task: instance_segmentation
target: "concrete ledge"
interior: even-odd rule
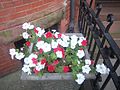
[[[26,75],[28,74],[23,72],[22,71],[21,80],[73,80],[72,75],[72,73],[68,72],[70,73],[46,73],[41,77],[38,76],[34,74],[30,75]],[[85,74],[85,78],[88,79],[95,79],[95,74]]]

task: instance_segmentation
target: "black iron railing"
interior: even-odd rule
[[[110,80],[111,78],[113,82],[116,89],[116,90],[120,90],[120,78],[117,73],[116,71],[117,69],[120,65],[120,50],[118,46],[113,39],[109,32],[109,30],[111,26],[113,23],[114,19],[112,14],[109,14],[107,17],[108,25],[105,27],[99,18],[99,16],[102,6],[101,4],[98,4],[95,10],[94,10],[91,8],[93,0],[91,0],[90,4],[87,3],[86,0],[80,0],[80,4],[79,17],[78,23],[79,31],[87,38],[88,42],[88,50],[90,54],[90,58],[95,60],[95,62],[94,66],[96,66],[96,65],[99,60],[103,60],[103,62],[110,70],[110,72],[106,79],[103,83],[101,87],[98,86],[98,82],[99,82],[101,76],[100,74],[96,75],[96,80],[94,80],[94,86],[95,90],[104,90]],[[114,58],[115,62],[114,65],[111,61],[111,54]]]

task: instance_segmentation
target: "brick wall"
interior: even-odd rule
[[[0,45],[0,77],[1,77],[15,71],[21,68],[21,62],[16,60],[11,60],[9,53],[9,48],[15,47],[14,46],[13,44],[8,44],[10,45]]]
[[[70,9],[70,0],[67,0],[66,13],[66,15],[64,19],[63,16],[63,12],[64,6],[63,4],[64,0],[0,0],[0,42],[1,40],[0,47],[0,76],[3,76],[9,73],[18,70],[20,67],[21,69],[21,61],[11,60],[8,50],[10,50],[8,49],[14,47],[14,41],[18,40],[20,38],[19,35],[22,31],[21,26],[24,22],[30,22],[35,25],[41,24],[39,25],[41,25],[45,28],[49,27],[55,24],[56,23],[60,22],[61,25],[62,23],[64,24],[62,33],[63,32],[67,29],[69,21]],[[60,28],[62,29],[61,26],[60,24]]]
[[[63,14],[63,6],[64,8],[63,1],[65,0],[0,0],[0,42],[1,40],[0,47],[0,76],[3,76],[11,72],[18,70],[20,68],[21,68],[21,61],[11,60],[8,50],[10,50],[8,49],[14,47],[14,41],[18,40],[19,39],[19,35],[22,31],[21,26],[24,22],[30,22],[34,24],[35,25],[41,24],[46,28],[51,26],[58,22],[60,22],[62,18]],[[69,4],[69,1],[68,2]]]
[[[15,60],[11,60],[10,56],[8,53],[9,48],[14,47],[14,41],[15,41],[21,38],[20,37],[19,34],[23,31],[21,27],[21,25],[25,22],[30,22],[35,25],[41,25],[45,28],[47,28],[57,23],[60,23],[59,31],[61,32],[65,32],[67,29],[69,24],[70,8],[70,0],[67,0],[67,4],[65,13],[66,13],[64,17],[63,10],[64,12],[64,7],[63,2],[66,0],[0,0],[0,43],[1,41],[0,46],[0,76],[2,76],[14,71],[18,70],[21,66],[21,62],[19,62]],[[79,0],[75,0],[75,23],[77,23],[79,4]]]

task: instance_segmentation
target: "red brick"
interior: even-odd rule
[[[44,5],[43,0],[33,3],[32,4],[32,8],[39,7],[43,5]]]
[[[5,8],[14,7],[14,3],[12,2],[4,2],[6,3],[2,3],[3,7]]]
[[[23,5],[15,8],[17,13],[18,12],[24,11],[31,8],[33,6],[30,4],[26,4],[28,5]]]
[[[4,25],[0,25],[0,31],[5,29],[7,27]]]
[[[14,1],[14,5],[17,6],[23,5],[23,1],[21,0],[16,0],[18,1]]]
[[[0,17],[2,17],[6,16],[10,14],[16,13],[15,8],[13,7],[9,8],[0,10]]]
[[[25,12],[19,12],[21,13],[17,13],[9,16],[9,20],[12,20],[18,18],[23,17],[28,14]]]
[[[0,2],[10,2],[12,0],[0,0]]]

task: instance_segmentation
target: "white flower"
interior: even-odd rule
[[[34,29],[34,25],[30,25],[28,29]]]
[[[89,59],[85,59],[85,64],[87,65],[91,65],[91,60]]]
[[[81,73],[77,74],[77,79],[75,80],[78,84],[82,84],[84,82],[85,78],[86,77],[82,74]]]
[[[53,40],[52,41],[51,45],[53,49],[54,48],[57,48],[58,44],[58,43]]]
[[[27,58],[24,58],[24,62],[25,64],[29,64],[31,60],[29,57],[25,57]]]
[[[16,59],[21,60],[23,57],[24,59],[25,54],[24,56],[24,53],[20,52],[20,53],[17,52],[15,56]]]
[[[42,64],[39,62],[36,67],[36,70],[39,71],[43,69],[44,69],[45,65],[46,64]]]
[[[85,56],[85,54],[83,50],[78,50],[77,55],[80,59],[81,58]]]
[[[55,34],[56,30],[55,29],[52,30]]]
[[[12,59],[14,59],[14,57],[16,54],[16,50],[13,48],[9,50],[9,54],[10,54]]]
[[[89,65],[84,65],[86,66],[82,66],[82,72],[88,74],[89,74],[90,70],[91,72],[91,67],[90,69]]]
[[[29,59],[33,60],[31,59],[36,58],[38,57],[36,54],[32,53],[29,55]]]
[[[38,49],[39,51],[39,49],[44,47],[44,41],[41,41],[37,42],[36,46]]]
[[[76,46],[77,42],[76,40],[71,40],[70,45],[71,43],[71,47],[73,50]]]
[[[29,29],[30,25],[30,23],[25,22],[22,26],[22,28],[26,30]]]
[[[57,51],[56,54],[58,58],[62,58],[62,52],[61,51]]]
[[[96,71],[102,74],[108,74],[110,70],[109,71],[109,67],[108,69],[104,64],[97,64],[96,67]]]
[[[63,41],[62,44],[63,47],[68,47],[69,46],[69,42],[65,41]]]
[[[57,39],[57,43],[61,45],[63,44],[60,44],[64,42],[60,39]]]
[[[31,59],[28,65],[30,66],[28,67],[35,67],[37,65],[33,63]]]
[[[73,44],[72,44],[69,46],[73,49],[75,49],[75,45]]]
[[[70,40],[69,36],[62,34],[62,37],[60,37],[64,40],[62,41],[69,41]]]
[[[26,73],[30,74],[31,71],[29,65],[24,64],[22,68],[22,70]]]
[[[55,32],[55,34],[54,34],[57,39],[58,37],[59,32]]]
[[[52,51],[51,50],[51,45],[47,43],[44,43],[44,47],[42,48],[44,52]]]
[[[38,33],[35,34],[40,37],[45,33],[45,30],[40,28],[41,27],[37,27],[36,30],[38,30]]]
[[[76,35],[72,35],[71,38],[71,40],[77,41],[78,37]]]
[[[24,39],[28,39],[29,35],[27,32],[23,32],[22,35]]]

